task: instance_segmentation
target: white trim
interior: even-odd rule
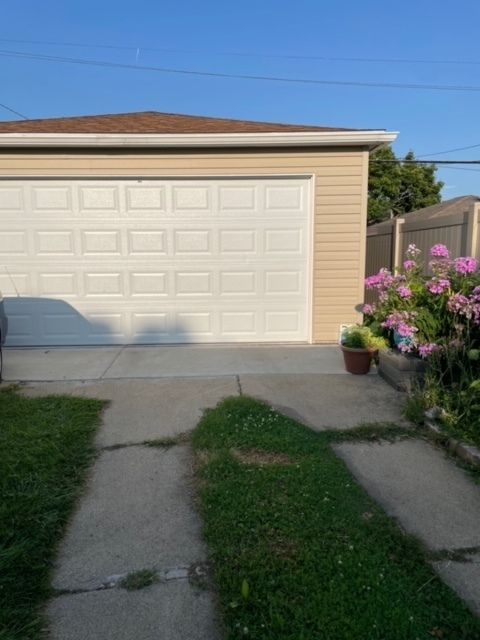
[[[43,180],[47,181],[52,180],[100,180],[104,181],[127,180],[137,181],[160,180],[200,180],[223,179],[227,180],[232,179],[255,179],[259,178],[266,179],[273,179],[285,177],[300,179],[310,179],[313,174],[304,172],[298,173],[270,173],[266,174],[250,173],[215,173],[208,174],[187,174],[183,173],[167,174],[162,173],[146,175],[144,174],[81,174],[77,173],[73,174],[0,174],[0,181],[31,180],[39,181]]]
[[[165,148],[178,147],[182,148],[213,147],[270,147],[293,146],[368,146],[370,150],[396,141],[398,133],[381,130],[362,130],[356,131],[283,132],[271,133],[192,134],[71,134],[19,133],[0,133],[0,147],[74,147]]]
[[[314,323],[315,319],[314,300],[314,280],[315,254],[315,221],[316,213],[315,205],[316,185],[316,174],[310,174],[308,195],[309,199],[309,215],[310,215],[307,259],[308,263],[307,278],[307,311],[309,320],[308,335],[308,344],[314,344]]]

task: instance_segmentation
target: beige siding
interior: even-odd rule
[[[365,257],[366,204],[368,172],[368,151],[360,149],[320,149],[316,150],[205,152],[126,153],[121,151],[103,152],[81,152],[68,154],[23,152],[0,154],[0,176],[19,177],[43,176],[48,177],[74,176],[81,177],[132,176],[130,177],[277,175],[312,176],[314,187],[314,209],[312,310],[313,342],[330,342],[338,340],[339,324],[355,322],[359,317],[355,307],[363,301],[363,284]]]

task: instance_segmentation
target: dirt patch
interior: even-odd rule
[[[202,467],[207,465],[211,462],[218,458],[218,452],[213,452],[203,449],[195,452],[195,471]]]
[[[260,466],[275,465],[292,465],[296,462],[290,458],[287,454],[267,452],[255,449],[231,449],[231,453],[235,459],[244,464]]]

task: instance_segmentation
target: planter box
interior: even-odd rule
[[[400,391],[408,392],[411,390],[413,381],[421,379],[425,370],[425,365],[424,361],[417,357],[406,354],[403,354],[396,350],[380,350],[378,372],[391,386]]]

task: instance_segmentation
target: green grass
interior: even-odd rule
[[[41,637],[44,624],[41,613],[41,606],[50,595],[49,578],[57,543],[64,531],[66,522],[81,488],[85,473],[94,453],[92,442],[103,405],[101,401],[59,396],[33,399],[20,396],[11,387],[0,392],[0,640],[33,640]]]
[[[158,577],[155,571],[149,569],[145,569],[129,573],[129,574],[119,582],[119,586],[129,591],[138,590],[145,588],[152,585],[158,581]]]
[[[205,536],[210,552],[228,639],[251,638],[258,640],[355,640],[480,639],[480,621],[473,616],[462,602],[433,572],[419,543],[401,531],[353,480],[343,463],[334,455],[329,443],[339,439],[339,434],[313,432],[248,397],[229,398],[205,414],[191,438],[197,460],[197,476]]]

